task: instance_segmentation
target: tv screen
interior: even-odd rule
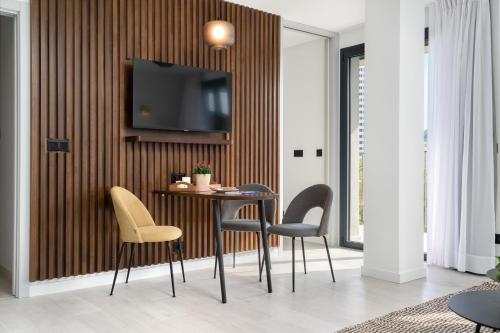
[[[161,63],[138,59],[133,60],[133,109],[132,128],[184,131],[215,132],[231,132],[231,119],[232,77],[230,73],[173,64]]]

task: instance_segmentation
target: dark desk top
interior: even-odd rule
[[[460,316],[478,324],[495,329],[500,329],[500,290],[491,290],[487,291],[479,291],[465,292],[451,297],[448,302],[448,305],[451,310]]]
[[[278,198],[278,194],[274,193],[262,192],[258,192],[258,194],[242,194],[231,192],[227,193],[220,193],[212,191],[201,192],[193,191],[180,191],[158,190],[154,190],[153,193],[162,195],[177,196],[198,198],[202,198],[216,200],[230,200],[245,201],[272,200]]]
[[[486,275],[491,279],[497,282],[500,282],[500,269],[494,268],[487,271]]]

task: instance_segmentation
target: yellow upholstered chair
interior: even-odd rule
[[[171,248],[171,242],[177,240],[176,245],[181,264],[183,279],[185,281],[181,244],[179,240],[182,235],[182,230],[174,226],[157,226],[149,212],[142,202],[132,193],[125,189],[115,185],[110,191],[116,217],[119,225],[120,237],[123,243],[120,248],[110,296],[112,295],[114,288],[121,259],[125,245],[129,242],[132,247],[128,265],[126,281],[127,284],[134,252],[135,244],[149,243],[154,242],[167,242],[167,252],[169,259],[173,297],[175,297],[175,292],[172,263],[172,257],[173,245]]]

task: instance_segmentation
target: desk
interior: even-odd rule
[[[173,196],[197,198],[201,198],[211,200],[213,211],[213,218],[214,232],[216,243],[219,268],[219,273],[221,292],[222,304],[227,302],[225,282],[225,277],[223,257],[222,235],[221,228],[221,201],[229,200],[246,201],[257,201],[258,205],[260,225],[261,225],[261,234],[264,253],[268,292],[272,294],[272,286],[270,270],[270,264],[269,249],[265,216],[264,205],[265,207],[265,200],[274,200],[279,196],[275,193],[257,192],[251,195],[231,193],[227,194],[214,192],[189,192],[162,190],[156,190],[152,192],[164,196]]]
[[[489,278],[497,282],[500,282],[500,268],[494,268],[489,270],[488,270],[486,274]]]
[[[475,323],[476,323],[475,333],[479,333],[482,326],[496,330],[500,329],[500,290],[488,290],[486,291],[474,291],[461,293],[451,297],[448,302],[448,307],[458,315]]]

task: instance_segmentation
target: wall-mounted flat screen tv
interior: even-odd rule
[[[162,63],[138,59],[133,60],[133,107],[132,128],[183,131],[214,132],[231,132],[232,116],[232,77],[231,73],[173,64]]]

